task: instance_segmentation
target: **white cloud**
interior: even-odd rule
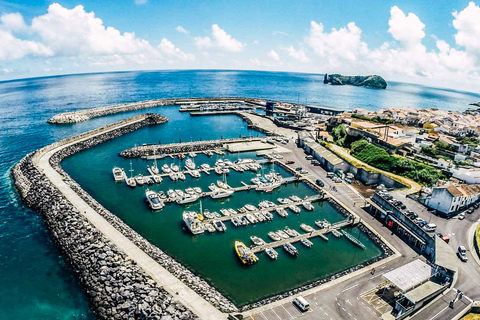
[[[403,45],[405,49],[410,50],[410,49],[421,50],[425,47],[420,43],[425,36],[425,34],[423,30],[425,26],[416,15],[412,13],[408,13],[406,16],[403,11],[395,5],[390,11],[391,16],[389,22],[389,28],[388,32],[392,34],[393,38],[399,41]]]
[[[160,49],[161,53],[165,54],[167,56],[176,58],[184,61],[195,60],[195,57],[191,54],[187,54],[178,48],[176,48],[174,44],[164,37],[158,47]]]
[[[180,25],[176,27],[175,30],[180,33],[187,34],[190,32],[188,31]]]
[[[13,72],[13,70],[8,68],[3,68],[1,71],[5,74],[7,74]]]
[[[274,31],[273,30],[272,35],[276,36],[277,35],[288,36],[288,33],[281,31]]]
[[[330,33],[324,31],[324,27],[322,23],[316,23],[315,21],[311,21],[311,27],[309,35],[306,39],[306,41],[317,55],[323,58],[327,57],[334,60],[339,57],[352,61],[356,61],[358,54],[363,54],[368,51],[367,44],[361,41],[361,29],[356,26],[354,22],[347,23],[347,26],[338,30],[333,27]]]
[[[278,62],[280,61],[280,58],[278,54],[275,50],[270,50],[272,51],[268,52],[268,56],[274,60]]]
[[[0,30],[0,60],[7,60],[20,59],[26,56],[32,55],[35,56],[51,56],[55,53],[52,50],[41,43],[33,41],[23,40],[17,38],[13,36],[10,32],[6,31]]]
[[[19,13],[5,13],[0,16],[0,20],[1,24],[0,26],[3,30],[14,31],[24,31],[28,29],[27,25],[25,23],[23,16]]]
[[[147,3],[147,0],[135,0],[135,4],[138,5],[143,5]]]
[[[466,51],[473,54],[478,58],[480,58],[480,7],[474,4],[474,2],[470,2],[466,8],[460,12],[453,12],[454,19],[453,21],[453,25],[457,32],[455,36],[455,40],[457,45],[465,47]]]
[[[244,44],[239,41],[235,39],[230,35],[226,33],[226,31],[222,29],[215,23],[212,27],[212,38],[207,36],[203,37],[195,37],[194,42],[197,47],[201,49],[215,47],[227,52],[240,52],[244,49]]]
[[[307,57],[305,53],[303,48],[301,48],[297,50],[292,46],[291,46],[286,49],[289,55],[295,59],[297,61],[301,63],[306,63],[310,62],[310,58]]]
[[[72,9],[67,9],[56,3],[49,6],[47,14],[34,18],[32,22],[32,30],[38,34],[46,45],[59,54],[68,55],[91,54],[131,54],[151,50],[150,44],[145,40],[136,38],[134,33],[125,32],[121,35],[120,31],[112,27],[105,27],[102,20],[96,17],[93,12],[86,12],[83,6],[79,5]]]
[[[195,37],[194,39],[194,43],[197,47],[201,49],[210,48],[213,46],[212,40],[207,36],[203,37]]]

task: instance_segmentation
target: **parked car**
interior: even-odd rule
[[[428,222],[427,221],[423,221],[418,224],[420,228],[421,226],[422,228],[428,224]]]
[[[413,221],[418,225],[421,223],[426,221],[425,220],[421,218],[417,218]]]
[[[300,310],[304,312],[309,310],[310,306],[307,300],[301,296],[299,296],[293,300],[293,302]]]
[[[474,210],[472,207],[468,209],[467,212],[468,214],[472,214]]]
[[[437,226],[435,226],[437,225],[433,223],[429,223],[423,226],[423,230],[425,230],[427,232],[432,232],[436,231]]]
[[[333,178],[334,177],[334,173],[332,172],[328,172],[326,176],[328,178]]]
[[[307,174],[310,173],[306,170],[301,170],[300,173],[303,174]]]
[[[293,164],[296,162],[292,160],[288,160],[287,162],[286,160],[286,164]]]
[[[298,171],[302,171],[304,169],[302,167],[298,167],[294,170]]]
[[[350,183],[351,185],[352,181],[350,178],[345,178],[344,180],[348,183]]]
[[[321,187],[324,187],[324,183],[321,179],[317,179],[316,182],[317,185]]]
[[[410,216],[410,219],[414,220],[418,218],[418,213],[417,215],[414,211]]]
[[[312,160],[314,157],[311,155],[307,155],[305,158],[308,160]]]
[[[466,253],[467,251],[465,247],[463,246],[459,246],[457,252],[457,254],[461,261],[465,262],[468,261],[468,258]]]
[[[384,198],[387,200],[392,200],[393,198],[393,196],[387,193],[385,193]]]
[[[465,219],[465,212],[463,212],[458,215],[458,219],[461,220]]]

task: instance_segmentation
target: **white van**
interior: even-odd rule
[[[422,228],[427,232],[434,232],[436,230],[437,226],[433,223],[430,223],[426,225]]]
[[[310,306],[307,300],[301,296],[300,296],[296,298],[295,298],[293,302],[294,302],[301,311],[305,311],[304,312],[309,310]]]
[[[335,175],[334,174],[333,172],[328,172],[326,176],[328,177],[326,178],[331,178]]]

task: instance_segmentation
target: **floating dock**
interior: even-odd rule
[[[279,240],[281,241],[276,241],[259,246],[255,246],[251,248],[252,252],[255,253],[261,252],[268,248],[274,248],[282,246],[287,243],[294,243],[299,241],[303,239],[307,239],[319,236],[325,240],[325,235],[333,231],[334,230],[338,230],[342,228],[353,224],[353,222],[348,220],[345,220],[334,223],[329,228],[319,229],[309,233],[305,233],[298,236],[287,239]]]

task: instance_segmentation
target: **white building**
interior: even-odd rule
[[[480,184],[480,169],[472,169],[460,168],[452,171],[453,173],[453,177],[459,180],[465,181],[465,183],[470,184]]]
[[[478,200],[480,195],[480,185],[468,185],[464,184],[462,185],[451,185],[434,188],[433,189],[431,197],[426,200],[426,205],[442,213],[449,214],[457,211],[469,206]]]

